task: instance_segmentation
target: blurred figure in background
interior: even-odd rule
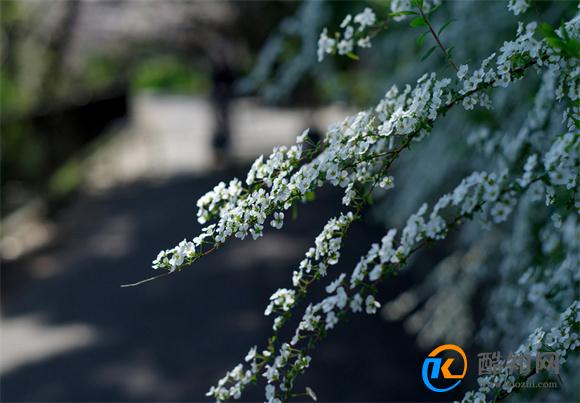
[[[236,78],[231,62],[231,56],[230,46],[226,43],[222,41],[221,46],[215,47],[209,51],[209,58],[211,62],[212,80],[211,100],[215,118],[215,125],[213,130],[212,143],[214,154],[215,162],[218,167],[228,165],[231,142],[230,111],[231,100],[234,94],[234,85]]]

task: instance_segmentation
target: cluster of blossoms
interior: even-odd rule
[[[402,294],[398,300],[387,306],[387,315],[397,319],[414,309],[423,297],[437,302],[416,311],[407,321],[408,329],[420,333],[419,337],[432,343],[457,337],[440,327],[434,329],[433,322],[452,323],[470,321],[464,308],[458,311],[455,307],[466,307],[474,296],[478,285],[490,280],[498,284],[488,299],[489,313],[477,338],[495,348],[499,345],[506,350],[513,349],[513,341],[524,337],[538,327],[544,326],[563,309],[579,298],[577,292],[580,281],[576,267],[579,260],[580,230],[577,220],[578,199],[576,190],[578,173],[579,130],[566,117],[574,114],[574,107],[567,107],[562,120],[561,110],[555,102],[567,99],[573,106],[579,86],[577,60],[562,60],[556,65],[547,65],[532,107],[519,130],[512,127],[494,132],[484,127],[477,128],[468,139],[488,159],[496,159],[500,167],[518,160],[525,161],[524,173],[517,183],[523,186],[530,186],[530,190],[521,197],[515,214],[513,234],[498,246],[495,241],[485,238],[479,242],[460,260],[445,261],[415,291]],[[452,282],[442,281],[433,289],[432,284],[442,278],[449,280],[447,271],[452,265],[457,273]],[[488,262],[497,250],[503,251],[505,258],[499,264]],[[539,168],[544,170],[545,178],[542,182],[529,183]],[[567,23],[565,29],[577,32],[577,25]],[[425,297],[425,291],[430,285],[433,297]],[[440,339],[433,340],[432,335],[439,331]],[[462,76],[467,70],[466,66],[459,69]],[[541,224],[540,217],[547,217],[547,222]],[[496,230],[492,238],[499,238]],[[539,205],[545,202],[545,210]]]
[[[537,328],[529,337],[526,343],[520,345],[513,356],[506,360],[499,360],[498,365],[499,370],[493,375],[482,376],[478,379],[479,387],[478,391],[469,391],[462,399],[461,403],[476,403],[488,401],[488,395],[493,397],[498,396],[504,397],[513,392],[515,383],[522,380],[511,374],[509,369],[521,356],[534,357],[541,351],[550,351],[558,354],[560,364],[565,363],[569,354],[576,351],[580,346],[580,339],[577,332],[580,325],[580,303],[575,300],[559,317],[559,323],[547,331]]]
[[[253,164],[244,183],[234,178],[228,185],[221,183],[198,201],[198,220],[203,224],[214,221],[191,241],[185,240],[173,248],[160,252],[152,266],[173,271],[183,268],[233,237],[262,237],[265,222],[272,216],[271,227],[282,228],[285,211],[300,201],[307,201],[310,194],[326,183],[344,189],[343,204],[353,210],[330,220],[293,274],[292,283],[295,289],[283,288],[273,294],[264,314],[278,313],[273,328],[277,335],[300,298],[305,297],[310,284],[326,276],[328,267],[338,263],[342,241],[350,224],[359,217],[367,195],[377,187],[392,188],[394,178],[388,174],[392,164],[410,145],[428,137],[435,123],[454,106],[461,105],[468,111],[478,106],[490,108],[492,103],[489,93],[494,87],[506,87],[519,80],[533,67],[544,72],[542,91],[565,104],[578,99],[578,61],[555,49],[544,40],[535,39],[536,23],[519,25],[515,40],[504,43],[500,50],[484,60],[471,75],[463,64],[457,73],[457,80],[449,78],[438,79],[434,73],[423,75],[414,86],[408,85],[401,91],[394,85],[375,108],[360,112],[329,128],[325,138],[319,145],[311,148],[303,147],[308,131],[302,133],[293,147],[277,147],[268,158],[260,157]],[[474,217],[488,224],[503,223],[519,207],[518,202],[527,198],[536,200],[541,194],[549,204],[554,204],[559,192],[574,190],[577,185],[579,133],[575,125],[578,106],[568,106],[564,114],[567,131],[544,144],[534,136],[544,126],[549,114],[536,114],[510,143],[493,173],[477,171],[463,179],[453,191],[440,197],[429,212],[426,203],[410,216],[402,230],[392,229],[363,256],[350,275],[342,273],[326,287],[327,297],[315,304],[309,304],[291,340],[276,347],[277,337],[272,337],[261,355],[254,346],[241,364],[225,375],[207,394],[219,400],[238,399],[247,385],[263,376],[267,380],[266,401],[275,402],[288,399],[293,387],[295,378],[309,366],[311,359],[307,352],[349,312],[376,313],[382,305],[375,299],[376,285],[393,271],[402,267],[414,252],[427,243],[443,239],[451,229]],[[323,56],[330,45],[338,49],[339,41],[350,40],[376,23],[376,15],[366,10],[354,17],[348,16],[340,26],[346,30],[334,40],[327,37],[326,30],[321,36]],[[570,242],[579,231],[575,219],[556,214],[552,220],[558,228],[571,233],[562,242]],[[553,288],[562,287],[574,266],[576,254],[568,257],[556,271]],[[489,153],[503,145],[500,135],[479,130],[473,143],[485,142]],[[532,286],[528,298],[531,303],[547,295],[547,290]],[[578,38],[578,18],[565,24],[567,34]],[[394,1],[397,11],[406,11],[411,2]],[[527,279],[520,279],[523,285],[536,275],[531,271]],[[545,236],[550,239],[555,233],[550,227]],[[577,345],[577,336],[571,336],[570,345]],[[535,106],[540,110],[544,100],[538,100]]]
[[[427,242],[441,239],[452,227],[476,213],[480,219],[485,220],[487,215],[495,221],[505,221],[509,212],[498,215],[497,205],[509,206],[514,204],[518,193],[525,191],[533,181],[525,179],[534,170],[526,160],[521,175],[508,180],[508,172],[500,174],[477,172],[464,179],[452,192],[441,197],[435,205],[426,220],[427,204],[422,205],[418,212],[411,216],[402,232],[398,245],[395,245],[396,230],[391,228],[379,244],[373,244],[368,252],[354,269],[349,282],[345,273],[341,274],[327,286],[326,290],[330,295],[318,303],[309,305],[290,343],[283,343],[277,356],[272,357],[270,350],[259,368],[264,365],[265,370],[263,374],[269,382],[268,396],[272,399],[277,399],[276,388],[272,389],[272,383],[278,383],[280,392],[285,392],[291,390],[296,375],[302,372],[310,361],[306,349],[299,349],[296,345],[319,338],[321,334],[334,328],[346,311],[359,312],[364,311],[369,314],[375,314],[380,306],[371,291],[373,284],[387,276],[389,271],[402,266],[411,253]],[[457,212],[453,220],[444,220],[441,213],[445,209],[452,209]],[[291,295],[292,301],[295,294],[287,290],[279,290],[271,299]],[[237,390],[244,387],[243,381],[239,381],[228,387]],[[219,397],[216,389],[212,389],[214,397]],[[295,358],[294,363],[290,363],[290,358]],[[263,364],[273,360],[273,364]],[[225,383],[223,378],[218,385]],[[316,252],[309,251],[311,256]]]
[[[501,167],[524,159],[523,176],[516,181],[521,187],[531,187],[520,199],[515,216],[516,230],[505,242],[506,257],[500,264],[499,284],[489,300],[490,310],[497,319],[483,328],[502,330],[511,341],[516,333],[523,336],[546,321],[546,313],[553,315],[560,309],[570,304],[578,296],[572,291],[580,286],[580,278],[574,269],[580,257],[580,232],[575,211],[546,212],[546,217],[551,217],[541,231],[539,240],[528,239],[534,232],[530,226],[530,215],[536,216],[545,200],[547,209],[553,209],[554,194],[573,189],[577,172],[573,168],[578,160],[578,136],[570,132],[560,136],[547,133],[541,128],[552,126],[550,118],[561,121],[560,113],[547,113],[555,109],[555,84],[559,79],[555,71],[549,69],[544,75],[534,105],[516,136],[508,136],[501,130],[493,132],[480,127],[476,129],[468,139],[487,159],[495,155]],[[397,320],[406,315],[424,299],[432,301],[413,313],[406,322],[408,329],[419,334],[419,341],[432,343],[452,338],[463,344],[469,336],[468,332],[458,336],[456,327],[446,327],[445,323],[466,323],[459,327],[464,330],[474,326],[465,309],[480,284],[487,280],[498,281],[498,274],[484,263],[498,250],[497,233],[474,242],[474,246],[465,253],[459,252],[435,267],[424,283],[405,293],[387,306],[386,316]],[[518,310],[512,314],[520,317],[525,305],[533,305],[524,325],[507,316],[511,306]],[[553,174],[555,166],[568,166],[566,181]],[[544,169],[548,181],[530,183],[540,167]],[[539,241],[543,247],[532,257],[529,252],[536,250],[533,245]],[[552,255],[559,250],[567,251],[561,259]],[[550,267],[538,267],[540,261],[547,261]],[[485,330],[484,340],[491,337],[489,330]],[[565,150],[556,158],[555,149]],[[426,320],[435,316],[439,320]],[[452,335],[446,329],[454,329]],[[545,151],[543,159],[538,156]],[[546,295],[551,295],[549,304]],[[427,291],[434,294],[429,297]]]
[[[315,247],[311,247],[306,253],[306,257],[300,263],[298,270],[293,272],[292,283],[296,287],[307,284],[310,278],[318,275],[322,277],[326,276],[328,267],[338,263],[340,256],[340,250],[343,236],[354,219],[354,215],[351,211],[346,214],[342,214],[337,218],[330,219],[321,232],[315,239]]]
[[[526,190],[531,181],[524,187],[520,186],[522,176],[509,179],[507,173],[501,175],[476,172],[464,180],[452,192],[441,197],[426,220],[427,205],[422,205],[418,212],[410,216],[397,243],[395,229],[389,230],[380,243],[373,244],[368,252],[357,265],[348,281],[346,273],[342,273],[325,288],[329,296],[316,304],[309,305],[289,344],[297,357],[305,356],[308,348],[326,332],[332,329],[347,312],[355,313],[364,311],[368,314],[375,314],[381,305],[374,297],[375,285],[392,271],[402,267],[412,253],[428,242],[440,239],[451,229],[465,219],[478,213],[481,219],[494,215],[495,206],[506,203],[506,199],[515,200],[516,195]],[[279,366],[274,378],[265,374],[270,384],[278,382],[280,391],[284,392],[292,389],[296,375],[303,370],[292,366],[283,373]],[[446,221],[440,214],[445,209],[455,211],[454,218]],[[275,360],[284,359],[288,347],[283,346]],[[279,397],[288,398],[283,392]],[[523,175],[528,172],[525,168]],[[305,346],[301,351],[300,345]]]
[[[355,15],[354,18],[350,13],[346,16],[340,25],[342,32],[336,32],[333,37],[329,37],[327,28],[324,28],[318,40],[318,52],[317,50],[318,61],[321,62],[326,54],[330,54],[349,55],[353,56],[355,47],[364,48],[371,48],[371,34],[369,30],[375,27],[377,20],[375,13],[369,8],[365,8],[361,13]]]
[[[508,9],[513,12],[516,16],[525,12],[530,6],[530,0],[508,0]]]
[[[319,62],[323,61],[326,55],[332,55],[336,54],[353,58],[358,59],[355,52],[356,48],[368,48],[372,47],[371,38],[377,34],[379,30],[384,28],[386,24],[377,21],[377,17],[373,10],[368,7],[353,17],[350,13],[344,18],[340,25],[342,32],[335,32],[333,36],[329,36],[328,29],[324,28],[319,37],[317,54]],[[429,13],[441,4],[441,0],[425,0],[421,1],[413,0],[393,0],[391,3],[392,16],[394,21],[400,21],[405,19],[410,15],[416,14],[418,5],[425,13]]]

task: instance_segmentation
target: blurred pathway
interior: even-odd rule
[[[339,199],[333,190],[321,191],[314,203],[301,207],[298,221],[289,221],[282,231],[268,230],[264,239],[231,243],[184,272],[137,287],[121,289],[119,285],[155,274],[148,268],[156,252],[198,232],[194,217],[195,200],[220,180],[243,175],[246,168],[213,173],[203,162],[208,153],[203,137],[197,138],[199,149],[180,130],[193,125],[201,134],[208,123],[201,112],[179,113],[180,107],[166,100],[154,110],[147,100],[137,111],[137,123],[129,134],[111,139],[118,156],[99,156],[103,171],[125,173],[125,179],[90,186],[55,219],[58,237],[36,252],[2,265],[2,285],[7,288],[21,279],[19,286],[3,298],[2,309],[0,387],[1,401],[203,401],[208,387],[244,357],[250,346],[263,344],[270,333],[271,322],[262,313],[272,291],[290,285],[291,272],[328,218],[336,214]],[[364,315],[352,318],[347,326],[341,325],[315,352],[312,366],[300,383],[311,386],[322,401],[390,401],[434,399],[421,384],[419,370],[423,355],[399,325]],[[354,225],[338,269],[349,270],[372,242],[380,238],[380,231],[364,225]],[[140,124],[157,133],[172,133],[173,138],[157,138],[159,154],[169,156],[165,162],[156,155],[147,156],[150,138],[130,142]],[[409,280],[404,275],[386,285],[383,297],[392,296]],[[263,385],[251,388],[245,399],[263,400]],[[293,123],[291,141],[304,123],[291,114],[287,121]],[[248,131],[263,139],[265,129],[247,122]],[[264,144],[285,139],[273,136],[264,140]],[[240,144],[253,144],[253,140],[241,136]],[[115,161],[127,164],[125,168],[115,165]],[[239,145],[241,155],[245,146]]]
[[[211,148],[213,125],[213,111],[206,99],[186,96],[168,96],[143,94],[136,97],[132,104],[131,119],[128,129],[117,134],[87,160],[87,186],[91,188],[104,188],[115,184],[145,178],[164,178],[179,174],[197,174],[211,172],[214,168],[214,160]],[[274,146],[294,144],[296,138],[306,127],[315,127],[323,131],[331,123],[342,120],[348,113],[344,108],[326,107],[314,111],[296,108],[277,108],[261,106],[254,99],[244,98],[232,101],[231,112],[232,143],[230,159],[232,163],[245,163],[262,154],[269,154]]]

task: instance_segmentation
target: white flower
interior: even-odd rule
[[[265,388],[265,393],[266,401],[269,403],[280,403],[280,399],[276,398],[275,395],[276,389],[274,385],[268,384]]]
[[[357,14],[354,18],[354,22],[360,25],[359,30],[362,31],[365,27],[374,25],[376,21],[376,17],[374,12],[369,8],[367,7],[361,13]]]
[[[325,329],[328,330],[333,328],[338,322],[338,318],[334,312],[335,311],[331,311],[327,313],[326,320]]]
[[[352,26],[347,26],[344,32],[343,36],[345,40],[349,40],[353,38],[354,32],[354,30]]]
[[[324,55],[333,53],[336,44],[336,40],[329,38],[327,34],[328,32],[325,27],[319,38],[318,43],[318,47],[317,54],[319,63],[324,59]]]
[[[379,302],[375,300],[374,296],[372,295],[368,295],[365,301],[365,310],[367,314],[372,314],[376,313],[377,309],[381,306]]]
[[[339,42],[337,46],[338,54],[341,55],[345,55],[353,51],[353,40],[351,39],[344,39]]]
[[[339,277],[328,285],[326,288],[326,292],[330,294],[334,293],[339,285],[341,285],[346,275],[345,273],[341,273]]]
[[[374,268],[369,274],[369,280],[371,281],[375,281],[379,279],[382,273],[382,266],[378,264],[374,267]]]
[[[307,128],[297,137],[296,142],[296,143],[300,144],[303,143],[308,136],[310,130],[311,129]]]
[[[386,176],[380,181],[379,186],[382,188],[387,190],[393,188],[394,186],[394,178],[391,176]]]
[[[518,15],[525,12],[530,6],[530,0],[508,0],[508,9],[514,13],[516,15]]]
[[[245,361],[248,362],[252,361],[256,356],[257,346],[255,346],[251,348],[245,358]]]
[[[345,307],[347,303],[348,299],[348,296],[345,291],[343,287],[339,287],[337,290],[336,299],[336,305],[341,309]]]
[[[274,215],[273,219],[270,224],[271,224],[271,226],[277,229],[281,229],[283,227],[284,213],[282,212],[275,212]]]
[[[468,65],[464,65],[466,64],[460,66],[457,73],[457,77],[461,80],[464,78],[468,71]]]
[[[371,41],[369,36],[368,36],[358,39],[357,44],[358,47],[363,48],[371,48],[372,46]]]
[[[350,23],[352,19],[352,15],[351,14],[347,14],[343,20],[340,25],[340,28],[344,28]]]
[[[278,289],[270,298],[270,303],[267,307],[265,311],[266,316],[270,315],[274,310],[275,308],[279,308],[284,311],[288,311],[295,303],[295,297],[296,291],[289,289]]]
[[[362,304],[363,300],[361,296],[357,293],[358,294],[355,294],[350,303],[350,307],[353,312],[361,312],[362,310]]]

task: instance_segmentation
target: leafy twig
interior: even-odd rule
[[[437,34],[434,30],[429,20],[427,15],[423,12],[422,7],[418,4],[418,10],[423,20],[429,29],[438,46],[443,53],[445,58],[452,68],[457,72],[458,68],[457,66],[450,57],[448,49],[444,46],[440,40],[439,36]]]

